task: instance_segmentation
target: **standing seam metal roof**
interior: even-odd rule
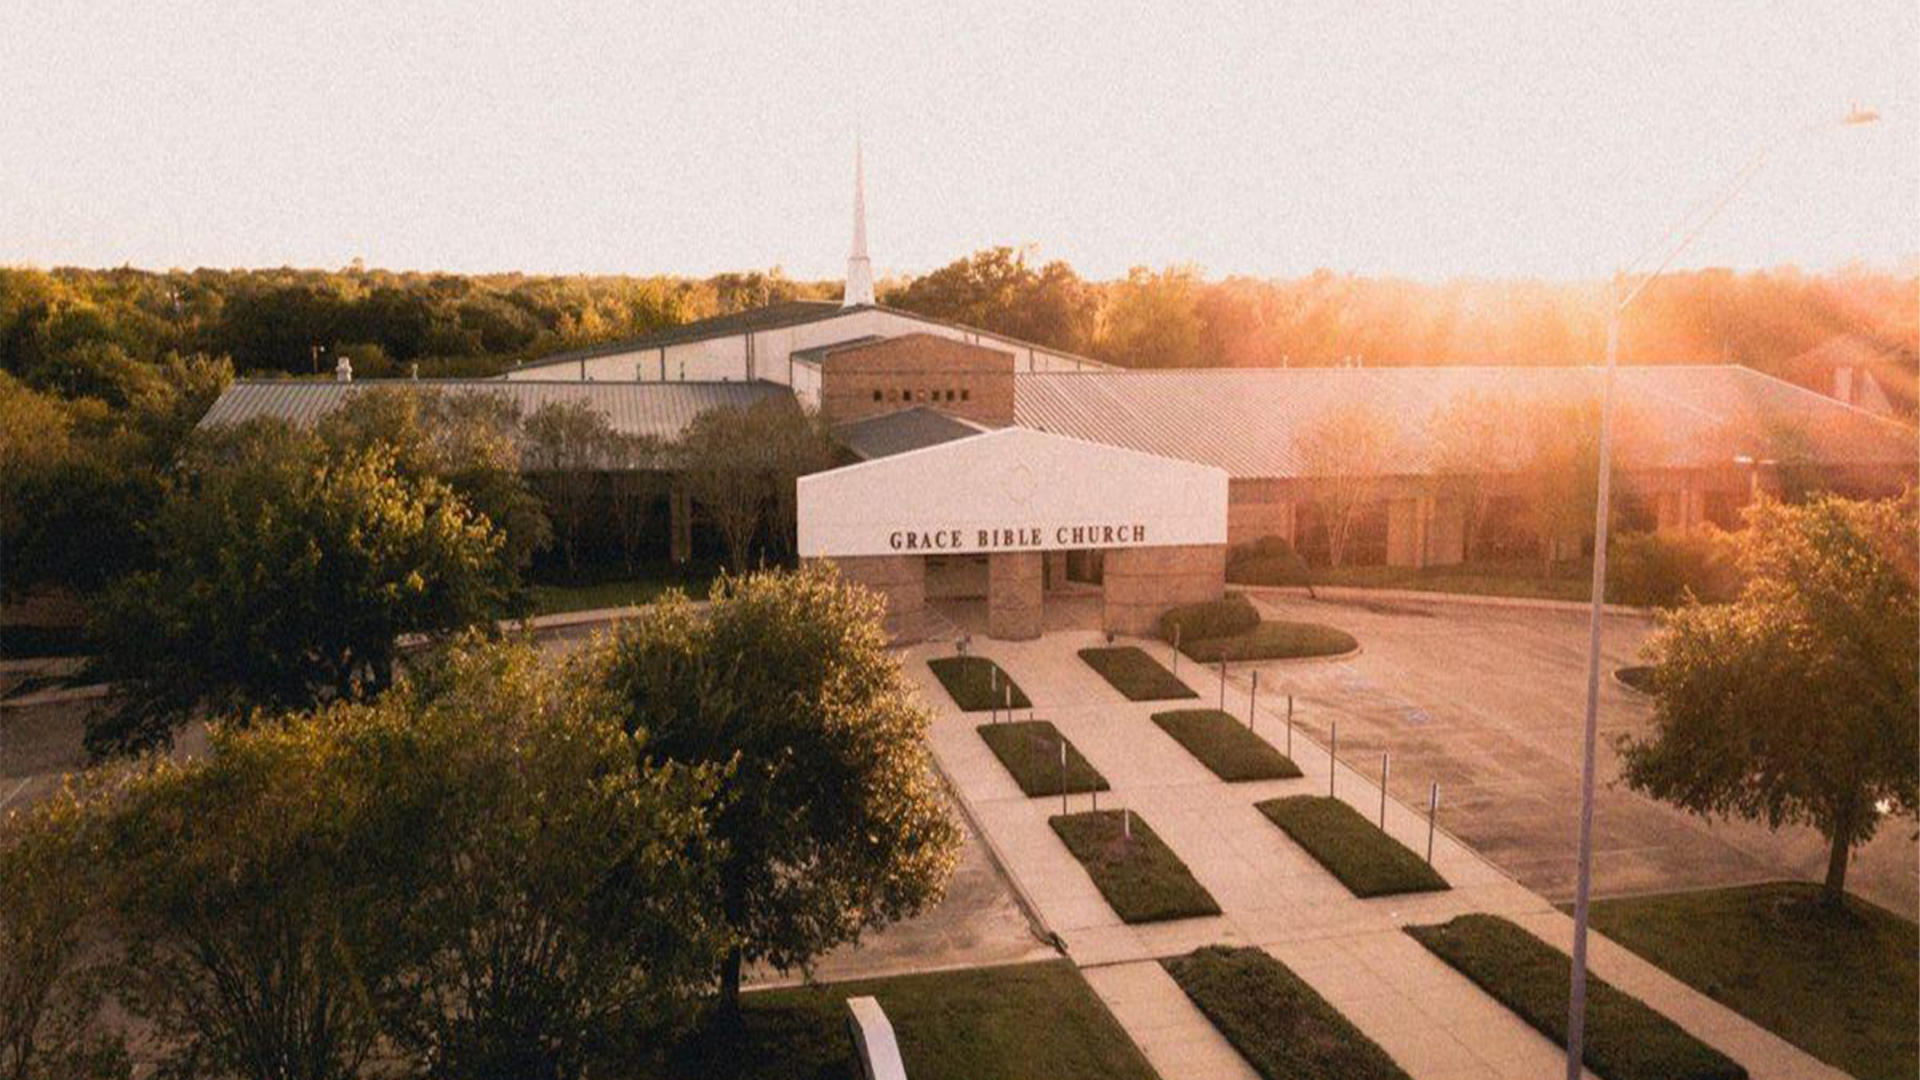
[[[510,402],[526,414],[555,401],[583,401],[605,414],[614,430],[628,434],[644,434],[666,439],[678,438],[701,412],[728,406],[745,408],[765,399],[793,399],[789,388],[772,382],[652,382],[489,380],[370,380],[343,382],[280,380],[237,380],[219,397],[200,422],[201,427],[239,423],[261,417],[276,417],[307,426],[354,395],[374,391],[436,391],[460,394],[493,394]]]
[[[1328,412],[1355,402],[1370,403],[1400,426],[1401,476],[1430,472],[1431,423],[1436,411],[1465,393],[1510,400],[1527,410],[1599,400],[1602,370],[1594,367],[1444,367],[1245,369],[1072,373],[1023,373],[1016,376],[1015,422],[1023,426],[1222,467],[1234,478],[1289,478],[1309,475],[1299,437]],[[1623,418],[1643,439],[1622,453],[1622,464],[1638,467],[1726,466],[1737,452],[1767,452],[1788,442],[1814,461],[1854,464],[1913,464],[1916,458],[1915,430],[1746,367],[1677,365],[1620,367],[1615,393]]]

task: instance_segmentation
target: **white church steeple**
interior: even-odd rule
[[[843,306],[869,305],[875,303],[873,279],[867,248],[863,159],[861,143],[857,135],[853,219],[853,241],[847,269],[844,293]]]

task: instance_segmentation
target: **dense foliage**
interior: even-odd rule
[[[442,635],[512,613],[514,575],[502,558],[503,534],[436,477],[406,473],[385,443],[329,450],[322,439],[284,424],[262,423],[235,428],[198,442],[150,524],[156,568],[130,575],[107,591],[95,611],[98,676],[122,684],[116,707],[91,719],[87,742],[95,753],[133,751],[164,743],[203,707],[230,716],[370,698],[392,683],[401,634]]]
[[[0,1030],[10,1077],[103,1076],[123,1068],[117,1038],[132,1032],[143,1069],[156,1075],[356,1080],[362,1076],[571,1078],[631,1074],[631,1063],[679,1031],[706,992],[725,935],[713,919],[713,852],[704,809],[715,793],[720,770],[647,763],[643,735],[629,733],[596,681],[597,653],[564,665],[547,662],[530,645],[465,642],[367,704],[342,703],[251,725],[216,725],[208,754],[105,774],[90,792],[0,821]]]
[[[932,773],[925,737],[931,718],[916,702],[885,639],[880,597],[842,582],[832,569],[811,568],[785,573],[764,572],[716,581],[704,613],[673,593],[622,627],[609,657],[606,679],[631,730],[646,734],[651,757],[694,767],[732,765],[730,780],[712,808],[714,835],[726,845],[718,908],[734,938],[734,949],[719,973],[728,1010],[737,1010],[742,965],[757,962],[791,970],[869,930],[915,914],[942,895],[960,839]]]
[[[1830,903],[1841,902],[1850,851],[1870,839],[1887,816],[1920,811],[1920,747],[1913,717],[1920,713],[1919,589],[1916,585],[1916,493],[1910,489],[1903,498],[1873,502],[1824,497],[1799,506],[1766,500],[1749,510],[1750,527],[1741,540],[1745,586],[1731,604],[1687,606],[1667,615],[1647,648],[1656,712],[1651,732],[1621,737],[1623,777],[1632,787],[1696,813],[1763,821],[1772,828],[1799,822],[1816,828],[1831,844],[1826,886]]]

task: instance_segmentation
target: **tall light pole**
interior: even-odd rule
[[[1722,193],[1681,222],[1648,251],[1672,240],[1661,260],[1622,296],[1620,291],[1645,255],[1617,275],[1610,290],[1603,386],[1589,632],[1581,800],[1566,1064],[1567,1080],[1580,1080],[1582,1069],[1597,732],[1597,706],[1600,682],[1601,638],[1607,566],[1615,376],[1622,314],[1697,238],[1753,178],[1782,139],[1765,143],[1734,177]],[[1854,108],[1838,121],[1839,126],[1861,126],[1879,121],[1878,112]],[[1800,131],[1806,133],[1832,126],[1823,122]]]

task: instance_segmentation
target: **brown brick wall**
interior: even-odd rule
[[[928,334],[911,334],[828,353],[822,364],[821,410],[829,421],[837,423],[916,406],[929,406],[992,426],[1011,424],[1014,416],[1014,357],[1011,353]]]
[[[1160,615],[1175,605],[1219,599],[1224,595],[1226,548],[1218,545],[1179,546],[1111,549],[1104,553],[1103,589],[1104,593],[1103,626],[1109,632],[1143,636],[1154,633]]]

